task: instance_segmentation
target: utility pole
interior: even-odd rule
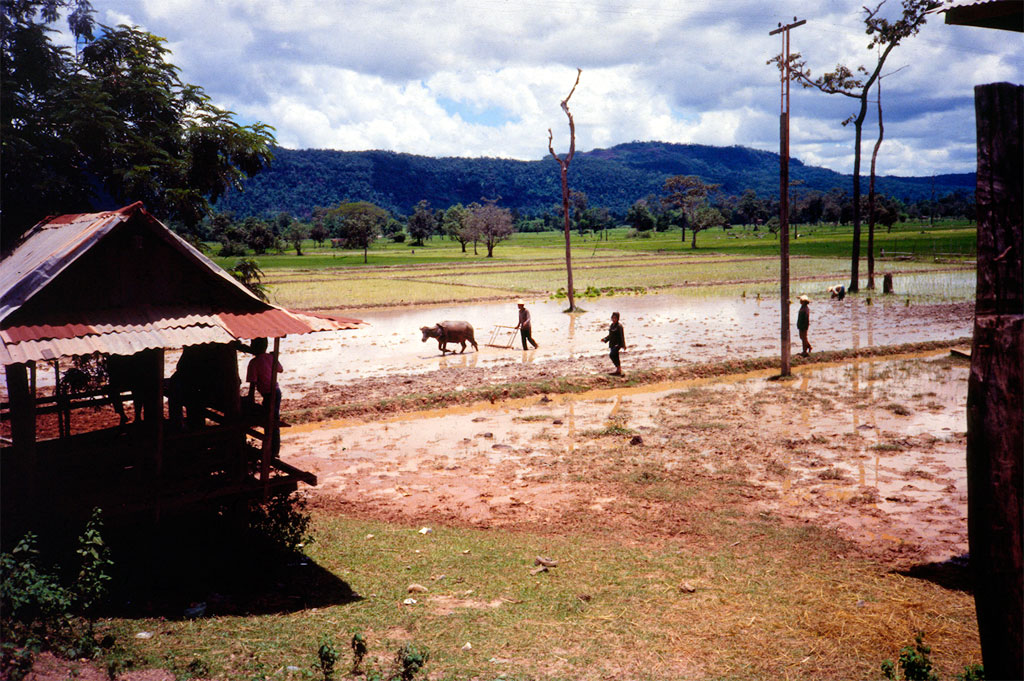
[[[792,23],[785,25],[779,23],[777,29],[770,31],[769,35],[781,34],[783,42],[780,67],[781,77],[780,110],[780,283],[781,308],[781,376],[791,376],[790,361],[791,350],[790,331],[789,240],[789,123],[790,101],[790,29],[803,25],[807,20],[798,20],[795,16]]]

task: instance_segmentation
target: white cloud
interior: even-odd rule
[[[746,0],[625,3],[613,0],[451,0],[93,0],[102,23],[134,23],[166,38],[185,81],[202,85],[217,104],[237,112],[244,121],[260,120],[276,127],[279,143],[292,148],[389,149],[429,155],[492,156],[535,159],[547,156],[547,129],[552,128],[556,152],[568,147],[566,119],[558,104],[571,88],[577,65],[584,72],[570,105],[577,122],[577,149],[584,150],[635,140],[730,144],[777,150],[779,88],[777,71],[764,63],[780,49],[780,37],[767,35],[777,22],[799,16],[809,21],[792,32],[792,44],[818,75],[841,62],[853,65],[872,61],[858,0],[830,0],[812,8],[792,0],[771,4]],[[878,162],[885,172],[919,175],[973,170],[973,87],[975,83],[1024,79],[1024,45],[1004,32],[945,26],[935,16],[920,34],[894,50],[885,72],[907,67],[884,82],[886,145]],[[846,173],[851,172],[853,131],[839,124],[858,104],[849,98],[796,90],[793,99],[793,156]],[[865,140],[874,139],[874,111],[865,125]]]

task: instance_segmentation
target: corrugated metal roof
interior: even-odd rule
[[[945,15],[945,24],[971,26],[1024,32],[1024,0],[947,0],[942,5],[934,11]]]
[[[151,348],[175,348],[206,343],[225,343],[234,340],[233,336],[220,326],[193,326],[184,328],[162,329],[121,330],[110,333],[84,335],[71,338],[45,339],[30,339],[15,343],[0,343],[0,358],[4,365],[32,361],[39,361],[77,355],[86,355],[98,352],[106,354],[129,355]]]
[[[71,264],[111,230],[127,218],[121,210],[102,213],[64,216],[41,222],[30,230],[11,253],[0,262],[0,320],[4,319]]]
[[[358,328],[364,324],[361,320],[290,311],[261,301],[227,273],[152,217],[138,203],[115,211],[92,214],[66,215],[44,221],[32,229],[7,258],[0,262],[0,360],[4,365],[98,352],[109,354],[131,354],[149,348],[175,348],[204,343]],[[173,307],[139,306],[127,308],[109,308],[49,314],[42,312],[15,325],[2,323],[107,234],[132,218],[141,218],[153,227],[157,234],[189,258],[207,276],[212,274],[229,282],[238,295],[239,308],[231,310],[196,305]]]

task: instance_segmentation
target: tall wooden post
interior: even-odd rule
[[[11,416],[12,453],[15,459],[15,468],[21,480],[20,485],[23,496],[18,501],[31,500],[35,491],[36,463],[36,398],[34,387],[30,382],[27,364],[12,364],[5,367],[7,385]],[[34,365],[32,372],[34,379]]]
[[[779,228],[780,242],[780,289],[781,307],[780,314],[781,356],[781,376],[791,376],[791,351],[789,265],[789,122],[790,100],[790,29],[805,24],[806,20],[797,21],[794,16],[794,22],[771,31],[769,35],[782,34],[783,46],[780,58],[781,84],[780,101],[780,224]]]
[[[971,568],[974,576],[976,609],[986,678],[1024,679],[1024,647],[1022,643],[1024,612],[1022,529],[1024,470],[1024,290],[1022,217],[1024,210],[1022,198],[1024,154],[1024,86],[1001,83],[975,87],[978,157],[976,200],[978,223],[977,297],[967,407],[968,524]]]

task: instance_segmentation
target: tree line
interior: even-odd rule
[[[495,247],[516,232],[560,231],[564,220],[561,204],[555,204],[540,217],[523,216],[491,199],[434,209],[425,198],[407,215],[397,214],[369,201],[343,201],[328,207],[315,206],[308,217],[294,216],[284,211],[272,216],[236,218],[232,212],[217,212],[192,229],[179,224],[177,229],[194,240],[219,243],[217,254],[226,257],[294,251],[301,256],[304,241],[311,240],[315,245],[363,251],[365,263],[368,249],[380,240],[417,247],[438,236],[460,243],[462,251],[492,257]],[[602,206],[591,205],[585,192],[570,190],[569,223],[576,234],[606,238],[608,230],[625,224],[638,234],[679,229],[682,240],[690,239],[692,248],[697,248],[697,234],[709,228],[745,225],[774,234],[779,229],[778,199],[760,197],[751,189],[738,196],[724,194],[696,176],[675,176],[666,181],[662,192],[637,199],[625,214],[617,214]],[[891,197],[876,195],[876,223],[887,230],[900,221],[974,217],[974,198],[966,192],[958,190],[939,199],[906,203]],[[844,190],[795,192],[790,202],[790,224],[850,225],[853,213],[852,197]]]

